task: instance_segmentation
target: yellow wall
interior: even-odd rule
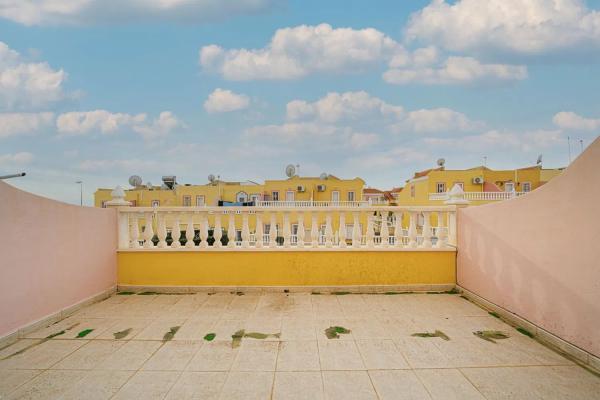
[[[333,286],[356,285],[414,285],[455,284],[455,251],[232,251],[210,252],[183,251],[173,252],[143,251],[119,251],[118,256],[118,285],[125,286]]]

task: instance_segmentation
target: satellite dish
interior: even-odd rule
[[[324,172],[324,173],[321,174],[320,177],[321,180],[326,180],[328,178],[328,174]]]
[[[146,185],[148,188],[152,188],[152,184],[149,180],[146,184]]]
[[[140,176],[136,175],[131,175],[133,176],[130,176],[128,181],[129,183],[132,187],[137,187],[141,185],[142,183],[142,179]]]
[[[216,179],[215,176],[216,175],[210,174],[208,175],[208,179],[210,183],[214,183],[215,179]]]
[[[445,164],[445,160],[444,158],[440,158],[437,160],[437,164],[439,167],[443,167]]]
[[[542,163],[542,154],[540,154],[537,159],[537,160],[536,164],[539,165]]]
[[[290,164],[288,166],[287,164],[285,171],[286,175],[290,178],[294,176],[295,176],[296,172],[296,168],[294,165]]]

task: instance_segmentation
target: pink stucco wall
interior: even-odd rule
[[[116,284],[116,263],[117,231],[115,210],[74,206],[33,195],[22,191],[0,181],[0,228],[2,235],[0,242],[0,337],[112,287]]]
[[[526,196],[498,203],[463,209],[459,211],[457,277],[459,285],[496,304],[509,310],[567,341],[595,355],[600,357],[600,137],[558,177]]]

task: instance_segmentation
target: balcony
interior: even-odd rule
[[[464,192],[464,199],[468,201],[499,201],[506,200],[521,196],[526,194],[529,192]],[[429,193],[429,201],[443,201],[448,200],[448,193]]]

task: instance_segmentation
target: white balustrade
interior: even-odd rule
[[[464,199],[468,201],[500,201],[509,199],[527,194],[528,192],[507,192],[501,191],[499,192],[464,192]],[[448,193],[429,193],[429,201],[444,201],[449,199]]]
[[[327,250],[382,250],[391,251],[414,250],[429,250],[434,251],[454,249],[456,245],[456,205],[418,207],[408,206],[338,207],[321,208],[317,207],[290,208],[280,207],[133,207],[118,207],[119,219],[128,223],[127,229],[119,229],[119,234],[123,233],[128,241],[119,237],[119,249],[124,250],[148,251],[154,249],[188,251],[236,251],[242,249],[269,251],[276,250],[298,251]],[[227,216],[227,246],[222,246],[224,216]],[[184,234],[186,241],[185,246],[181,245],[179,239]],[[353,223],[347,226],[347,219],[350,215]],[[310,240],[305,239],[306,231],[310,231]],[[172,241],[167,241],[169,229]],[[238,235],[237,231],[241,231],[241,242]],[[307,220],[310,226],[304,225]]]

